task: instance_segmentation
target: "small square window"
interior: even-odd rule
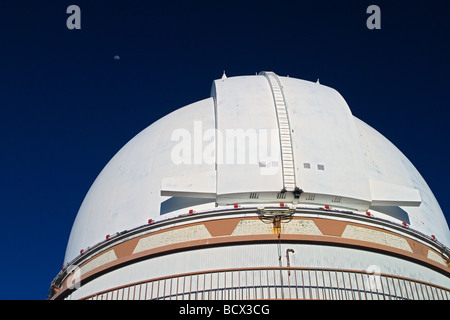
[[[310,163],[304,163],[304,168],[306,169],[310,169]]]
[[[318,164],[317,166],[318,170],[324,170],[324,165],[322,164]]]

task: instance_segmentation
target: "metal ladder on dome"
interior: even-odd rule
[[[292,146],[291,132],[284,94],[281,83],[277,75],[273,72],[260,72],[259,74],[265,76],[269,83],[272,91],[277,117],[279,131],[281,151],[283,181],[284,191],[294,191],[296,187],[294,156]]]

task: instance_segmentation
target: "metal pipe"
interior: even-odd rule
[[[289,269],[290,265],[290,260],[289,253],[294,253],[296,252],[292,249],[287,249],[286,252],[287,266]],[[288,270],[288,276],[290,276],[290,270]]]

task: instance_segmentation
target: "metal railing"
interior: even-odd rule
[[[303,299],[328,300],[450,300],[450,289],[429,283],[408,278],[362,271],[319,268],[314,269],[306,268],[268,267],[262,268],[225,269],[182,274],[137,282],[96,293],[88,296],[83,299],[101,300],[105,299],[112,300],[235,300],[260,299]]]

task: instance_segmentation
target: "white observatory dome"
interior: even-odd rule
[[[186,208],[196,210],[214,210],[217,204],[252,203],[249,193],[260,193],[268,193],[266,202],[279,202],[276,198],[270,198],[270,193],[277,194],[284,188],[281,159],[250,161],[248,154],[243,164],[227,161],[226,157],[233,153],[226,145],[227,131],[236,134],[240,129],[250,134],[261,132],[259,141],[264,133],[268,141],[273,128],[278,133],[277,117],[270,84],[263,75],[231,77],[214,81],[210,98],[180,108],[149,126],[127,143],[109,162],[92,185],[83,202],[72,229],[64,261],[70,261],[83,249],[105,239],[105,235],[138,227],[150,219],[157,220],[186,212]],[[392,143],[370,126],[353,116],[343,97],[335,90],[324,85],[288,77],[278,77],[284,91],[291,131],[296,186],[303,191],[299,202],[322,205],[326,204],[365,212],[370,209],[384,219],[396,219],[427,235],[433,235],[446,245],[450,245],[450,233],[444,216],[433,194],[420,174],[411,163]],[[222,137],[224,158],[216,169],[214,160],[207,159],[206,152],[216,156],[217,143],[214,138],[217,131]],[[275,174],[263,172],[265,162],[279,162]],[[181,155],[184,141],[190,146],[191,155]],[[315,201],[308,200],[308,194],[314,194]]]
[[[427,254],[421,245],[433,246],[433,240],[444,248],[450,245],[450,232],[442,210],[425,181],[409,160],[385,137],[367,124],[353,116],[345,100],[336,90],[318,83],[278,76],[270,71],[253,76],[223,77],[213,82],[210,97],[183,107],[167,115],[149,126],[128,142],[110,161],[101,172],[89,190],[75,219],[67,246],[64,264],[69,265],[100,243],[106,248],[112,248],[105,241],[117,235],[123,235],[120,241],[131,240],[124,235],[145,225],[166,221],[173,221],[186,214],[212,213],[226,210],[286,206],[295,210],[327,210],[328,217],[338,224],[344,221],[358,221],[362,227],[377,222],[387,226],[374,229],[353,226],[352,239],[381,243],[374,237],[394,226],[399,226],[399,234],[410,232],[405,237],[409,251],[404,255]],[[211,234],[203,237],[201,228],[189,229],[195,240],[216,236],[204,222]],[[180,226],[187,222],[174,223],[175,232],[171,237],[181,237]],[[86,274],[101,265],[100,257],[86,269]],[[321,214],[308,213],[319,227]],[[109,261],[120,260],[120,250],[116,249],[115,254]],[[422,244],[412,244],[412,231]],[[351,218],[340,218],[339,213],[351,214]],[[394,231],[385,232],[394,242]],[[202,221],[218,219],[205,216]],[[248,235],[256,234],[261,231],[249,231]],[[363,229],[367,231],[365,235],[358,233]],[[165,241],[161,235],[158,241]]]

